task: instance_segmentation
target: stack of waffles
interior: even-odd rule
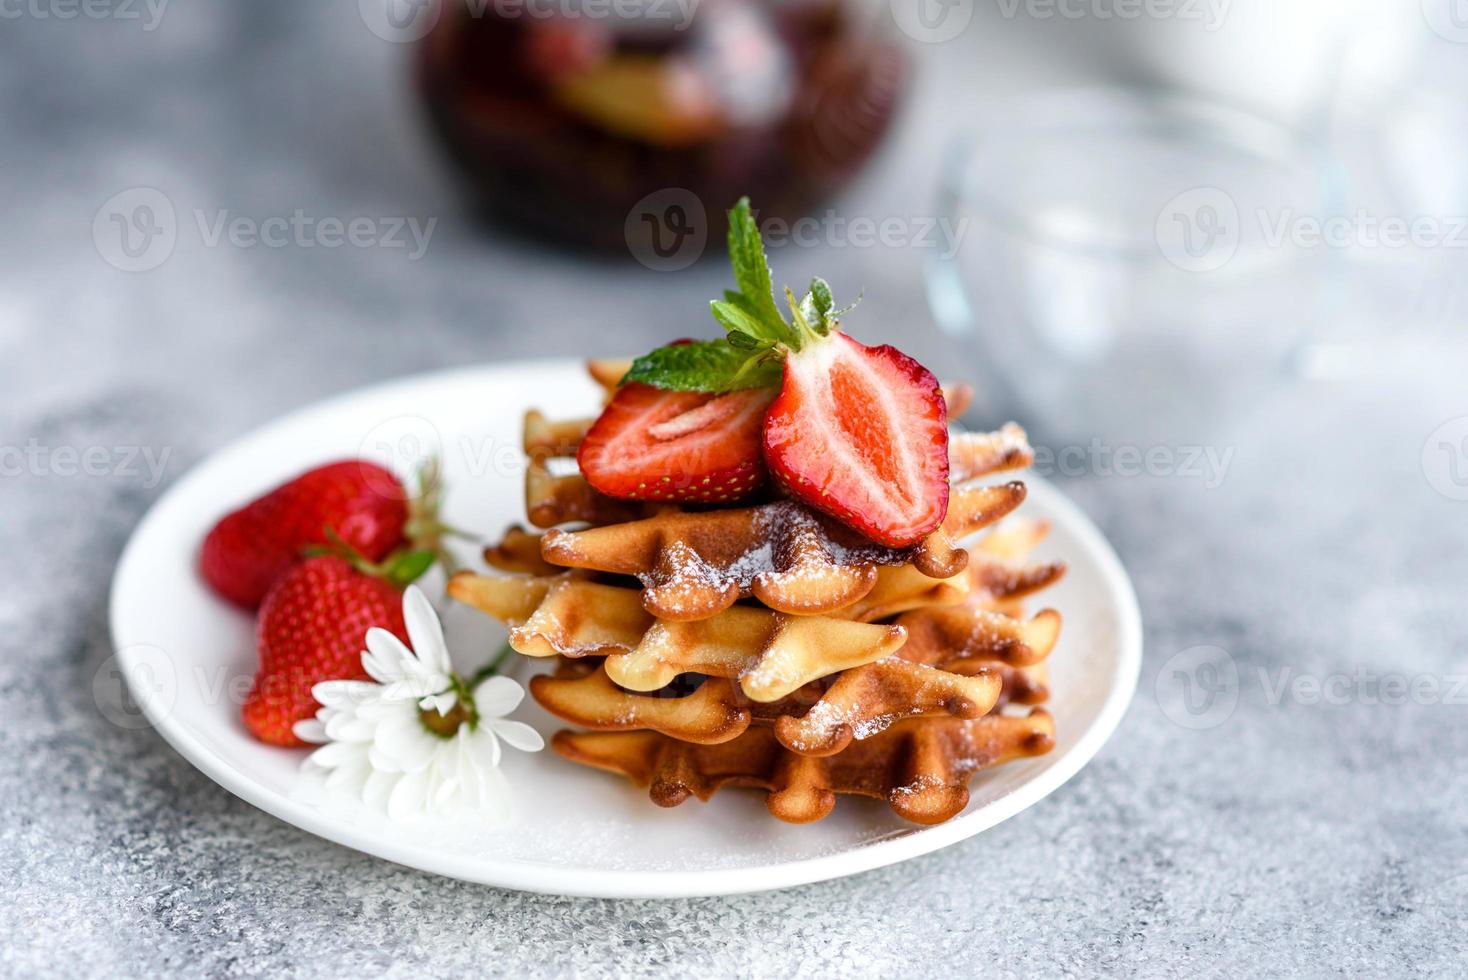
[[[562,730],[551,743],[568,760],[625,776],[663,807],[709,797],[724,785],[761,788],[774,817],[798,824],[822,819],[843,793],[882,799],[901,817],[923,825],[945,821],[967,806],[969,781],[981,770],[1049,751],[1055,742],[1044,663],[1059,635],[1060,615],[1048,608],[1026,618],[1021,602],[1061,577],[1063,565],[1026,560],[1046,532],[1045,524],[1016,517],[999,524],[1026,496],[1022,482],[978,482],[1029,465],[1033,455],[1017,425],[986,434],[954,434],[950,444],[953,490],[946,519],[936,532],[910,548],[885,548],[797,502],[771,494],[735,505],[673,506],[614,500],[592,490],[570,462],[592,420],[552,422],[533,410],[525,419],[527,514],[537,532],[514,526],[484,556],[500,575],[458,574],[449,593],[506,624],[514,650],[554,665],[529,685],[542,707],[583,730]],[[624,366],[596,364],[592,375],[615,385]],[[962,412],[962,391],[948,391],[951,414]]]

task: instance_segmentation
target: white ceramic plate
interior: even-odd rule
[[[1025,512],[1054,522],[1041,556],[1066,560],[1070,572],[1043,600],[1062,611],[1066,625],[1050,664],[1059,742],[1052,753],[978,775],[967,811],[944,824],[922,829],[902,822],[881,802],[842,797],[832,815],[816,824],[792,827],[767,816],[760,793],[727,789],[710,801],[661,810],[621,778],[573,765],[553,754],[508,753],[503,769],[513,788],[515,817],[504,827],[408,826],[323,805],[304,789],[297,772],[304,752],[266,747],[246,735],[237,712],[253,669],[252,619],[212,597],[196,574],[197,547],[219,515],[313,464],[361,454],[406,470],[427,451],[437,451],[445,462],[447,522],[491,535],[523,517],[520,430],[523,410],[539,406],[555,418],[595,413],[599,395],[576,362],[539,361],[470,368],[415,377],[353,392],[296,412],[216,453],[172,487],[142,521],[122,557],[113,582],[110,620],[120,668],[148,719],[175,749],[224,788],[280,818],[332,841],[412,867],[487,884],[542,892],[605,897],[665,897],[733,893],[783,887],[850,874],[912,858],[975,835],[1039,801],[1076,773],[1112,734],[1134,691],[1140,662],[1141,622],[1131,584],[1109,545],[1082,513],[1045,482],[1032,478]],[[459,670],[472,671],[497,647],[504,634],[478,613],[444,602],[446,626]],[[559,725],[528,698],[517,714],[549,736]]]

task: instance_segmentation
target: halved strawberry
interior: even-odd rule
[[[877,542],[894,548],[912,545],[934,530],[945,518],[949,495],[947,411],[939,384],[933,374],[909,356],[888,345],[868,347],[834,330],[827,336],[812,339],[786,355],[781,392],[768,411],[764,432],[765,458],[772,473],[791,496],[833,516]]]
[[[724,503],[745,496],[763,483],[766,473],[761,452],[761,430],[766,408],[777,393],[769,389],[746,389],[717,394],[663,390],[635,382],[623,385],[585,436],[577,455],[578,465],[590,485],[603,494],[617,498],[666,502]]]

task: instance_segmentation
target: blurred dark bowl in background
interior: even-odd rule
[[[888,23],[851,0],[709,0],[684,6],[667,0],[636,0],[637,16],[576,16],[500,12],[449,2],[418,50],[417,82],[434,129],[466,178],[471,198],[489,214],[542,237],[595,250],[626,250],[628,217],[643,199],[677,188],[714,209],[747,194],[758,204],[762,220],[796,218],[843,186],[866,162],[888,131],[907,81],[908,65]],[[712,214],[711,237],[722,236],[723,214]]]

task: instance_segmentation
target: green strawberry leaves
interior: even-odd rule
[[[724,392],[743,389],[778,386],[782,375],[781,360],[770,341],[758,341],[746,333],[731,333],[727,339],[664,346],[636,359],[622,383],[638,382],[667,390],[705,392]],[[741,338],[736,344],[735,335]]]
[[[381,579],[401,590],[413,583],[429,570],[440,557],[437,551],[429,549],[398,548],[380,562],[372,562],[351,546],[330,526],[324,529],[327,545],[309,545],[301,550],[306,557],[331,556],[343,559],[364,575]]]

